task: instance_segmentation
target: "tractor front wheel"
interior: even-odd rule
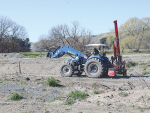
[[[92,78],[103,77],[106,69],[105,68],[104,63],[103,65],[103,61],[102,63],[100,59],[92,59],[88,60],[85,64],[85,65],[84,69],[87,76]]]
[[[61,67],[60,72],[63,77],[71,77],[73,74],[74,73],[73,66],[68,64],[63,64]]]

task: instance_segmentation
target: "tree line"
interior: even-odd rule
[[[0,52],[3,53],[18,52],[25,52],[30,51],[30,46],[31,46],[29,42],[29,38],[27,38],[28,36],[26,31],[24,27],[20,25],[17,24],[17,23],[6,17],[1,16],[0,19]]]
[[[68,45],[82,52],[86,50],[86,46],[85,45],[89,44],[91,40],[92,33],[91,31],[84,28],[80,25],[78,21],[75,21],[71,23],[71,26],[64,24],[59,25],[52,27],[49,31],[47,35],[41,35],[38,42],[33,45],[37,48],[37,49],[41,51],[50,49],[51,48],[56,48],[60,45],[62,44],[63,45]]]
[[[139,52],[140,49],[149,49],[150,47],[150,17],[148,17],[140,19],[136,17],[135,18],[131,18],[126,22],[118,28],[119,37],[120,41],[120,46],[122,53],[124,49],[130,49],[130,52]],[[115,40],[115,30],[112,30],[109,34],[109,35],[106,39],[106,43],[109,48],[112,48],[113,45],[112,45],[113,40]]]

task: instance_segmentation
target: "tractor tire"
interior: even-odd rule
[[[71,77],[73,75],[74,71],[73,66],[68,64],[63,64],[61,67],[60,72],[61,76],[66,77]]]
[[[89,60],[85,63],[85,64],[84,68],[85,72],[88,77],[93,78],[103,77],[106,69],[103,63],[103,61],[102,63],[100,59],[91,59]]]

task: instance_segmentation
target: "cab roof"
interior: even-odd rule
[[[104,44],[89,44],[85,46],[102,46],[106,47],[108,45]]]

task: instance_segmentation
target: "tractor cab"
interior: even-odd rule
[[[95,56],[96,55],[102,57],[106,56],[106,53],[105,48],[108,47],[104,44],[89,44],[85,46],[88,46],[93,47],[93,52],[90,53],[93,54]]]

